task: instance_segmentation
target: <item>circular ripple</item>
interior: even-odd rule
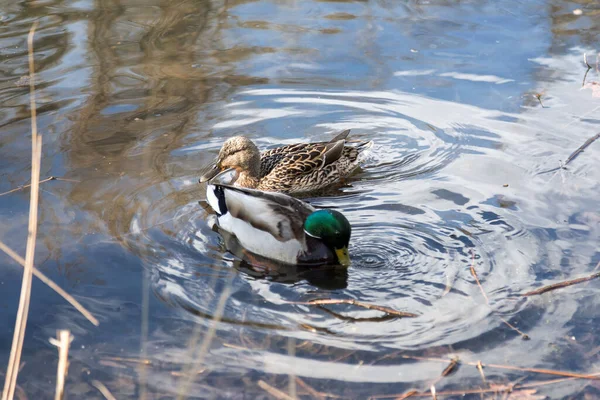
[[[325,125],[330,132],[353,128],[352,138],[376,141],[371,153],[353,183],[362,190],[335,197],[308,199],[315,206],[337,208],[349,218],[353,229],[350,250],[353,265],[347,270],[326,268],[309,270],[260,262],[258,266],[246,263],[229,253],[227,241],[209,226],[211,211],[203,209],[195,202],[205,195],[192,177],[171,182],[165,196],[151,196],[162,200],[140,208],[129,229],[139,231],[133,245],[152,272],[154,287],[159,296],[172,304],[180,304],[197,323],[208,324],[224,287],[229,286],[231,293],[222,319],[237,326],[252,326],[258,336],[271,335],[274,330],[281,335],[349,349],[396,348],[415,348],[456,343],[476,337],[501,325],[499,318],[490,318],[493,309],[486,306],[469,268],[474,265],[481,281],[492,297],[492,305],[507,315],[518,311],[522,303],[506,301],[519,286],[530,281],[528,269],[512,270],[508,261],[522,262],[520,250],[537,248],[523,228],[497,207],[497,201],[474,204],[463,194],[442,196],[428,185],[428,179],[460,155],[463,134],[437,114],[429,122],[421,99],[397,93],[306,92],[279,90],[256,90],[243,93],[241,101],[230,106],[232,118],[214,128],[227,130],[219,140],[195,145],[175,153],[185,163],[195,158],[185,155],[202,147],[201,154],[217,149],[229,133],[238,134],[238,128],[283,118],[298,130],[308,130],[306,117],[318,113],[331,113],[331,119],[345,122]],[[414,319],[381,319],[381,312],[345,305],[329,306],[325,309],[301,303],[319,297],[356,300],[418,314]],[[254,138],[261,148],[300,141],[317,141],[324,137],[287,137],[279,130],[275,139]],[[424,206],[430,201],[423,196],[449,201],[449,208]],[[180,165],[179,170],[190,170],[190,165]],[[166,217],[170,222],[156,224]],[[494,257],[505,257],[499,263]],[[424,183],[422,188],[412,183]]]
[[[323,133],[324,128],[332,134],[343,129],[352,129],[350,140],[374,140],[374,145],[359,176],[361,180],[391,182],[413,178],[438,171],[450,163],[460,155],[461,143],[465,138],[464,129],[460,129],[443,113],[430,114],[431,100],[400,92],[360,92],[308,91],[281,89],[259,89],[242,92],[239,96],[241,101],[232,104],[227,108],[231,118],[214,126],[216,131],[222,130],[223,140],[229,135],[239,134],[239,130],[249,125],[255,125],[278,119],[285,119],[287,125],[295,129],[284,132],[277,131],[278,138],[265,137],[264,133],[253,137],[250,132],[246,133],[262,148],[301,141],[321,141],[331,137]],[[328,114],[328,119],[342,121],[342,123],[307,126],[308,116]],[[222,141],[214,141],[211,145],[213,152],[217,153]],[[206,148],[206,144],[196,144],[189,147],[186,151],[197,151],[198,147]],[[307,138],[298,137],[298,131],[302,134],[309,133]],[[443,103],[440,108],[453,107],[448,103]],[[284,137],[290,133],[293,137]]]
[[[437,253],[447,254],[443,243],[431,233],[418,231],[415,227],[411,227],[404,225],[394,225],[390,224],[380,225],[376,231],[371,230],[372,224],[363,223],[353,225],[353,233],[356,238],[351,248],[353,256],[353,267],[371,269],[393,269],[402,273],[411,274],[416,265],[429,264],[441,256]]]

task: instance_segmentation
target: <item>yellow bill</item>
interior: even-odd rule
[[[343,248],[339,249],[335,249],[336,254],[339,262],[341,265],[346,267],[350,266],[351,262],[348,252],[347,246]]]

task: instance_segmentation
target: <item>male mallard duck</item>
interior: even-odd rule
[[[239,136],[228,139],[221,148],[217,161],[210,171],[200,178],[201,183],[209,180],[225,169],[234,168],[239,172],[239,177],[234,186],[239,187],[254,188],[259,190],[292,194],[301,194],[322,189],[349,175],[359,166],[359,154],[369,147],[373,142],[362,142],[356,146],[345,146],[346,140],[350,130],[345,130],[329,142],[309,143],[299,143],[280,147],[265,151],[261,154],[256,146],[250,139]]]
[[[258,255],[292,265],[338,264],[349,267],[350,261],[347,248],[352,230],[347,219],[338,211],[327,209],[317,210],[307,203],[284,194],[266,192],[210,182],[207,186],[207,202],[217,214],[219,228],[234,235],[242,246],[247,250]]]

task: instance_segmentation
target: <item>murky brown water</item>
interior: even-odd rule
[[[428,388],[446,366],[440,363],[408,360],[401,356],[460,356],[460,360],[591,373],[598,362],[598,281],[526,299],[518,294],[546,284],[591,273],[600,261],[600,142],[593,143],[564,169],[546,174],[600,129],[600,73],[597,69],[600,6],[594,2],[378,1],[0,1],[0,194],[27,183],[30,178],[30,118],[26,37],[33,20],[39,21],[35,44],[38,121],[44,140],[42,175],[65,178],[42,184],[36,266],[75,296],[102,321],[94,327],[48,288],[35,281],[19,384],[29,398],[53,398],[57,351],[46,341],[58,329],[68,328],[74,333],[67,390],[71,398],[103,399],[93,380],[102,381],[117,398],[171,398],[179,394],[194,398],[270,398],[259,380],[298,398],[314,398],[301,383],[330,394],[352,399]],[[352,129],[351,136],[376,142],[364,168],[339,192],[310,202],[342,210],[353,226],[351,246],[352,266],[347,272],[279,270],[265,276],[228,253],[219,235],[208,227],[209,212],[199,205],[205,190],[196,180],[227,137],[244,133],[264,148],[284,143],[324,140],[343,129]],[[0,254],[0,372],[7,363],[19,293],[21,269]],[[0,239],[24,256],[29,190],[0,195]],[[356,300],[416,313],[418,318],[399,319],[351,306],[315,307],[291,303],[326,297]],[[574,380],[537,387],[537,393],[552,398],[595,398],[600,392],[595,383]],[[475,366],[462,365],[458,372],[435,383],[437,391],[485,387]],[[549,376],[486,368],[487,380],[501,384],[523,377],[530,383]],[[487,306],[470,272],[472,259],[491,306]],[[502,322],[503,318],[531,337],[527,342]],[[592,67],[583,84],[585,52]]]

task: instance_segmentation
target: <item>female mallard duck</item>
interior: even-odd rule
[[[228,139],[221,148],[217,161],[210,171],[200,178],[201,183],[210,180],[221,171],[230,168],[235,168],[239,173],[239,177],[234,185],[238,187],[254,188],[265,191],[286,193],[295,195],[320,190],[350,175],[359,165],[359,155],[370,146],[373,142],[362,142],[356,146],[345,146],[346,140],[350,130],[346,130],[328,142],[291,144],[265,151],[261,154],[256,146],[250,139],[239,136]]]
[[[207,202],[217,214],[217,220],[220,228],[236,237],[239,243],[247,250],[257,255],[294,265],[339,264],[349,267],[350,261],[347,248],[352,230],[347,219],[338,211],[327,209],[317,210],[307,203],[286,195],[230,186],[211,182],[207,186]]]

